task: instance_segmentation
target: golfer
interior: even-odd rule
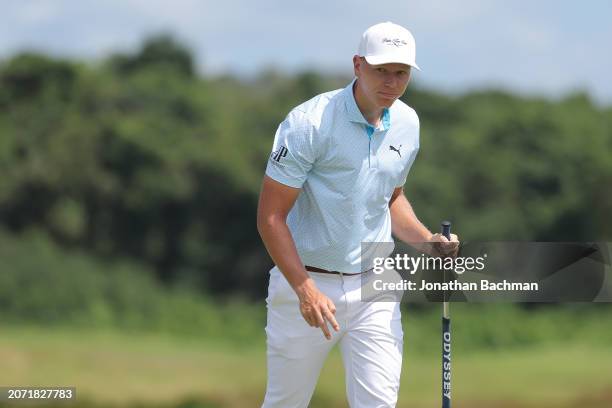
[[[362,36],[353,64],[355,78],[346,88],[321,94],[293,109],[278,127],[262,186],[258,210],[258,229],[265,245],[276,266],[270,272],[267,302],[267,387],[263,408],[307,407],[326,356],[336,343],[340,345],[346,376],[346,394],[351,408],[395,407],[399,390],[403,340],[399,302],[362,302],[361,297],[361,273],[367,273],[371,266],[361,264],[361,242],[392,242],[392,234],[406,242],[433,242],[445,252],[453,253],[459,245],[454,234],[449,241],[440,234],[432,234],[417,218],[403,192],[403,186],[419,147],[419,120],[414,110],[399,100],[407,88],[413,68],[418,69],[415,59],[415,41],[410,32],[401,26],[387,22],[369,27]]]

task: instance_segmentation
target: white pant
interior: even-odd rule
[[[335,316],[341,330],[335,333],[331,327],[332,339],[326,340],[320,328],[314,328],[308,325],[301,315],[297,296],[279,269],[275,267],[270,272],[270,280],[267,300],[267,388],[263,408],[290,408],[307,407],[311,398],[325,359],[332,347],[339,342],[344,363],[347,399],[351,408],[372,408],[395,407],[399,388],[402,357],[403,335],[399,303],[395,301],[361,302],[361,275],[352,276],[310,273],[318,288],[333,301],[337,310]]]

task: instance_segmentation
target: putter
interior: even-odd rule
[[[442,408],[451,408],[451,326],[449,310],[449,303],[446,298],[446,293],[444,293],[443,304],[442,329]],[[450,221],[443,221],[441,224],[442,233],[447,239],[451,239],[450,233],[451,223]],[[446,277],[444,272],[444,282]]]

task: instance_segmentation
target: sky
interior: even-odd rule
[[[423,87],[455,93],[491,87],[501,88],[518,93],[558,98],[577,91],[586,91],[599,103],[612,106],[612,0],[587,0],[580,2],[541,0],[405,0],[401,1],[317,0],[295,2],[271,0],[0,0],[0,60],[25,50],[35,50],[58,56],[99,61],[111,53],[136,51],[145,37],[161,33],[170,33],[192,50],[201,73],[215,75],[227,73],[248,77],[269,68],[290,72],[314,69],[324,72],[351,75],[351,60],[363,31],[377,22],[389,21],[403,25],[413,33],[417,44],[417,62],[423,71],[414,73],[413,80]]]

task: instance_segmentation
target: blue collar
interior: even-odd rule
[[[355,99],[353,91],[353,87],[356,81],[356,78],[344,89],[345,93],[345,104],[347,115],[349,121],[363,124],[373,129],[373,127],[364,117],[358,107]],[[382,122],[383,130],[388,130],[391,125],[390,112],[388,108],[383,108]]]

